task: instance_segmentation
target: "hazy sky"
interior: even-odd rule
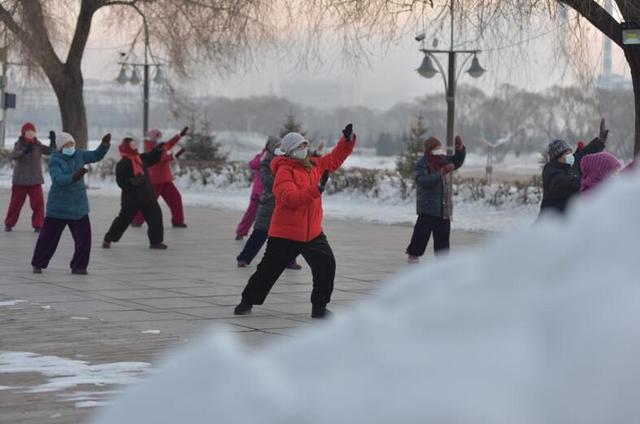
[[[443,90],[443,82],[439,75],[430,80],[420,77],[415,71],[422,59],[418,44],[410,33],[396,44],[389,46],[385,49],[372,49],[369,63],[364,63],[356,69],[345,67],[343,58],[339,53],[324,52],[321,61],[324,65],[310,69],[297,68],[295,53],[289,57],[264,57],[259,59],[252,68],[227,77],[212,77],[212,69],[197,70],[189,83],[173,81],[188,93],[240,97],[271,94],[288,95],[294,100],[320,107],[340,105],[363,105],[379,108],[387,108],[398,102],[409,101],[420,95]],[[508,83],[532,90],[540,90],[556,84],[569,84],[575,82],[573,69],[566,69],[563,60],[558,60],[556,53],[556,39],[562,35],[561,29],[544,35],[548,30],[537,33],[533,31],[527,38],[536,38],[524,48],[508,48],[485,53],[480,56],[481,62],[488,72],[482,79],[475,80],[464,73],[459,82],[471,84],[488,91],[504,83]],[[85,78],[112,79],[118,75],[118,51],[125,50],[129,39],[125,32],[102,31],[98,24],[91,35],[84,62]],[[622,53],[616,46],[614,50],[614,71],[629,76]],[[593,42],[593,68],[600,68],[601,40],[599,36]],[[503,43],[469,43],[465,48],[493,49],[509,45],[507,41]],[[319,93],[328,93],[322,101],[315,101]],[[440,42],[440,48],[448,48],[448,43]]]

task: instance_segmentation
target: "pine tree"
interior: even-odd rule
[[[220,147],[220,143],[216,142],[215,137],[212,133],[211,128],[211,122],[207,119],[203,120],[199,128],[197,128],[196,122],[194,117],[191,126],[194,130],[189,135],[189,139],[185,145],[186,152],[185,154],[187,159],[192,160],[206,161],[223,162],[227,160],[228,154],[221,151]]]
[[[297,122],[295,113],[291,112],[287,115],[287,119],[284,125],[280,131],[280,137],[284,137],[287,134],[291,132],[295,132],[299,133],[304,136],[306,135],[306,132],[304,131],[300,122]]]
[[[403,179],[413,181],[414,177],[416,163],[424,154],[424,145],[423,145],[428,129],[424,123],[424,117],[421,115],[417,115],[415,121],[410,128],[409,134],[405,136],[403,150],[396,164],[396,168]]]

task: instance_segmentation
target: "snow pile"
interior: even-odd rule
[[[250,354],[243,353],[230,334],[215,333],[167,360],[159,372],[140,385],[132,388],[97,420],[98,424],[145,423],[325,423],[454,423],[458,424],[627,423],[640,421],[640,404],[636,401],[640,383],[640,331],[636,320],[640,304],[640,275],[637,244],[640,239],[640,173],[631,180],[623,179],[579,203],[568,220],[549,218],[519,234],[495,240],[478,251],[457,254],[434,264],[425,264],[393,279],[375,300],[357,306],[348,314],[299,335]]]

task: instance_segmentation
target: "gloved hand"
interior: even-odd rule
[[[462,140],[461,136],[457,135],[455,138],[455,150],[458,151],[462,151],[465,147]]]
[[[455,170],[455,166],[452,164],[448,164],[439,169],[442,176],[444,176],[450,173]]]
[[[54,131],[50,131],[49,134],[49,138],[50,142],[49,147],[53,150],[57,149],[56,148],[56,134]]]
[[[325,170],[319,182],[319,184],[318,188],[321,194],[322,193],[324,192],[330,174],[328,170]]]
[[[145,179],[143,174],[139,175],[137,175],[131,178],[130,181],[133,186],[138,186],[144,183]]]
[[[180,158],[181,155],[185,153],[185,150],[182,146],[179,151],[174,155],[176,159],[177,158]]]
[[[324,153],[324,149],[325,145],[324,141],[321,141],[316,147],[312,154],[313,157],[322,157]]]
[[[73,181],[76,182],[83,178],[83,177],[86,173],[87,175],[88,169],[83,167],[81,168],[73,174]]]
[[[353,125],[354,124],[350,123],[346,125],[342,132],[345,138],[350,142],[354,140],[356,138],[355,137],[353,133]]]
[[[105,145],[110,145],[111,139],[111,135],[112,134],[108,133],[107,134],[103,136],[101,143]]]
[[[604,117],[601,120],[599,134],[599,139],[602,143],[606,143],[607,139],[608,139],[609,131],[606,125],[606,121]]]
[[[165,143],[163,142],[161,142],[156,145],[154,149],[159,151],[163,151]]]
[[[187,134],[189,127],[187,127],[189,126],[185,127],[181,130],[180,135],[182,137],[183,137]]]

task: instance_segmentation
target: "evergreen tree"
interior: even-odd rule
[[[397,170],[403,179],[412,181],[412,186],[414,177],[416,163],[424,154],[424,148],[423,143],[426,138],[428,130],[424,123],[424,117],[421,115],[417,115],[415,121],[410,128],[409,134],[405,136],[404,145],[400,156],[396,164]]]
[[[278,136],[282,137],[291,132],[295,132],[299,133],[304,136],[306,136],[306,132],[304,131],[300,122],[297,122],[295,113],[291,112],[287,115],[287,119]]]
[[[223,153],[220,148],[221,146],[215,139],[215,135],[212,134],[210,121],[207,119],[203,120],[199,128],[197,128],[196,122],[194,117],[191,124],[193,131],[189,133],[189,139],[185,144],[185,155],[187,159],[192,160],[206,161],[225,162],[229,153]]]

